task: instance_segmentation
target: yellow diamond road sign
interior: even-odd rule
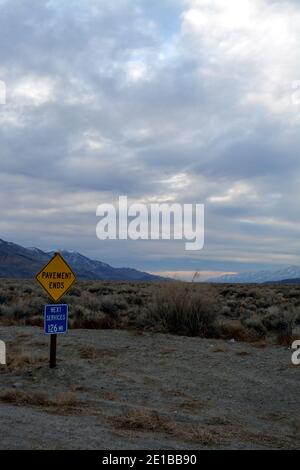
[[[36,279],[43,288],[52,299],[55,302],[59,301],[62,296],[69,290],[76,280],[76,276],[70,267],[60,254],[56,253],[53,257],[41,271],[36,275]]]

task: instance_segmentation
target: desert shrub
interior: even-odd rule
[[[277,340],[279,344],[286,344],[290,345],[292,343],[293,339],[293,329],[295,325],[294,324],[294,320],[295,319],[286,317],[282,319],[282,320],[279,324],[279,326],[277,330],[278,332],[277,336]]]
[[[285,332],[292,331],[295,323],[296,316],[294,310],[289,312],[283,307],[279,308],[278,306],[272,306],[267,309],[267,312],[262,320],[265,327],[270,331],[275,331],[280,332],[287,331]]]
[[[289,298],[299,298],[300,293],[299,289],[291,289],[289,292]]]
[[[81,294],[80,305],[93,312],[97,312],[101,311],[102,302],[101,301],[97,296],[89,294],[90,293],[85,292]]]
[[[223,339],[229,340],[234,339],[235,341],[250,342],[257,341],[258,339],[257,333],[252,329],[252,330],[245,327],[239,322],[234,322],[230,323],[224,323],[219,326],[220,336]]]
[[[24,307],[26,315],[26,316],[37,315],[42,315],[43,313],[45,303],[45,299],[41,297],[35,297],[26,302],[24,299]]]
[[[248,297],[248,293],[245,291],[240,291],[242,292],[237,292],[236,297],[238,299],[243,299]]]
[[[18,299],[15,304],[7,305],[5,304],[1,306],[1,315],[6,316],[4,317],[12,319],[16,320],[25,318],[26,312],[24,306],[20,300]]]
[[[33,293],[33,289],[30,287],[26,287],[23,289],[23,293],[25,294],[29,294],[29,295]]]
[[[72,312],[70,316],[70,327],[76,329],[109,329],[116,328],[116,321],[100,311],[94,312],[80,305],[72,307]]]
[[[267,329],[269,331],[276,331],[278,332],[286,330],[289,328],[289,323],[287,319],[282,316],[267,315],[262,321],[264,325]]]
[[[253,299],[257,298],[259,294],[258,295],[257,291],[258,290],[252,289],[248,291],[248,297],[252,298]]]
[[[137,297],[131,297],[131,303],[132,303],[139,306],[143,305],[144,301],[143,303],[143,298],[141,297],[135,296]]]
[[[221,308],[220,314],[226,316],[228,316],[228,317],[232,316],[232,311],[230,307],[231,306],[225,305]]]
[[[80,305],[73,307],[71,312],[70,313],[71,325],[76,328],[81,328],[82,326],[80,325],[83,325],[84,319],[90,312],[85,308]]]
[[[259,338],[263,338],[266,336],[267,332],[267,330],[263,324],[261,320],[253,318],[247,318],[243,320],[242,323],[245,327],[251,330],[254,330],[257,335]]]
[[[0,293],[0,304],[9,303],[14,299],[14,295],[12,293],[8,292],[5,290],[1,290]]]
[[[300,325],[300,296],[298,297],[299,288],[295,286],[263,286],[215,285],[211,286],[195,283],[191,285],[179,282],[171,282],[159,284],[128,282],[82,281],[72,287],[62,302],[69,304],[70,326],[77,328],[120,328],[169,332],[189,335],[212,336],[247,341],[262,338],[265,328],[270,336],[278,335],[278,341],[289,341],[295,325]],[[0,323],[7,325],[37,325],[42,326],[44,305],[48,302],[47,296],[34,281],[6,280],[1,279],[0,284]],[[228,324],[220,329],[220,321]],[[215,316],[217,302],[218,324]]]
[[[11,317],[13,316],[11,306],[4,304],[0,305],[0,316],[3,317],[7,317],[5,318]]]
[[[72,296],[75,297],[80,297],[81,295],[81,290],[77,287],[73,287],[69,290],[68,295],[72,297]]]
[[[213,288],[206,286],[202,289],[193,290],[192,287],[183,283],[171,283],[162,285],[160,289],[153,298],[153,302],[149,311],[149,318],[153,326],[157,327],[167,332],[195,336],[209,337],[217,335],[216,316],[215,293]]]
[[[231,310],[233,310],[237,309],[238,305],[238,302],[237,304],[236,300],[231,299],[227,301],[227,305],[229,306]]]
[[[35,316],[30,316],[25,318],[25,325],[32,326],[36,326],[43,327],[44,325],[44,319],[42,315],[33,315]]]
[[[101,302],[101,307],[102,311],[112,317],[116,317],[118,314],[118,310],[119,310],[117,305],[114,301],[114,300],[108,297]]]
[[[17,320],[18,319],[22,319],[33,315],[42,314],[45,303],[45,300],[41,297],[24,296],[23,294],[20,296],[15,298],[14,301],[4,303],[0,305],[0,311],[2,316],[8,317],[12,317]]]
[[[225,297],[232,295],[232,294],[234,291],[230,288],[224,288],[226,289],[222,289],[220,292],[220,294],[224,296]]]
[[[102,287],[98,286],[93,286],[95,287],[91,287],[87,290],[92,294],[98,294],[102,293]]]
[[[117,296],[112,296],[104,299],[101,303],[101,310],[112,318],[118,319],[119,311],[126,310],[128,306],[128,305],[124,298]]]
[[[279,344],[286,345],[290,345],[293,340],[293,330],[297,323],[298,315],[298,311],[291,307],[287,311],[286,307],[281,307],[273,306],[268,308],[265,316],[262,321],[267,330],[277,332],[277,340]]]
[[[245,309],[244,308],[240,316],[240,320],[241,324],[243,324],[244,325],[246,321],[253,317],[253,312],[249,310]]]
[[[257,306],[255,304],[251,303],[247,304],[247,309],[255,312],[257,310]]]
[[[75,304],[72,308],[72,309],[70,312],[70,317],[73,321],[77,328],[81,328],[81,325],[83,325],[86,317],[91,314],[90,310],[85,307],[81,305],[77,305],[76,307]]]
[[[116,321],[110,318],[102,312],[94,313],[96,312],[89,312],[79,317],[81,318],[73,318],[70,323],[70,326],[75,329],[81,328],[86,329],[111,329],[116,328]]]

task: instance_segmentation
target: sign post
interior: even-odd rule
[[[52,368],[56,367],[57,334],[66,333],[68,328],[68,306],[64,304],[56,304],[61,298],[70,288],[76,280],[75,274],[67,263],[59,253],[55,253],[53,257],[36,276],[36,280],[40,284],[50,297],[53,303],[45,306],[44,317],[44,331],[46,335],[50,335],[50,354],[49,367]]]
[[[50,338],[50,352],[49,367],[51,368],[55,368],[56,366],[56,358],[57,340],[57,334],[52,334]]]

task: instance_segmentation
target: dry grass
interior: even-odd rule
[[[290,347],[294,341],[299,340],[300,338],[299,336],[282,332],[283,333],[279,333],[276,338],[276,343],[281,346],[285,346]]]
[[[175,432],[175,437],[180,440],[191,443],[199,444],[205,446],[215,446],[220,444],[221,440],[220,436],[216,433],[211,431],[204,426],[196,425],[193,426],[189,425],[181,425],[176,425]]]
[[[164,348],[159,351],[161,355],[166,355],[176,353],[176,349],[174,348]]]
[[[229,443],[236,440],[242,442],[249,442],[255,445],[259,445],[270,448],[282,449],[290,447],[285,439],[278,439],[277,437],[261,433],[257,433],[244,429],[225,418],[219,416],[210,418],[206,421],[206,425],[190,424],[171,420],[162,416],[155,412],[146,410],[133,410],[125,414],[114,417],[111,421],[115,429],[124,431],[149,432],[160,433],[178,440],[194,444],[199,444],[205,447],[213,446],[215,447],[223,443]],[[298,423],[294,428],[296,433],[299,431]]]
[[[112,422],[116,428],[124,428],[129,430],[133,430],[151,432],[168,432],[170,425],[170,421],[154,412],[150,412],[145,410],[134,410],[122,415],[116,416],[112,418]]]
[[[245,357],[250,355],[251,354],[247,351],[239,351],[235,353],[237,354],[236,355],[240,356],[241,357]]]
[[[22,390],[12,389],[8,389],[0,392],[0,400],[3,402],[12,404],[20,406],[26,405],[33,406],[51,406],[51,402],[48,397],[46,393],[42,392],[27,392]]]
[[[204,426],[187,424],[182,422],[176,422],[164,417],[153,411],[143,410],[134,410],[122,415],[117,416],[112,419],[113,424],[116,429],[127,430],[142,432],[152,432],[165,434],[179,440],[187,442],[200,444],[204,446],[211,446],[219,444],[220,438]]]
[[[101,349],[93,347],[84,347],[79,349],[80,357],[83,359],[90,359],[92,360],[101,358],[106,357],[113,357],[117,356],[117,352],[116,350],[108,349]]]
[[[84,404],[76,398],[76,396],[73,392],[69,391],[62,393],[50,398],[46,392],[36,391],[30,391],[15,389],[7,389],[0,392],[0,401],[18,406],[42,407],[44,411],[55,411],[60,413],[73,414],[80,413],[84,407]]]
[[[298,437],[300,434],[300,421],[294,421],[292,424],[293,434],[296,434]]]
[[[283,414],[275,413],[269,413],[266,415],[264,415],[260,417],[262,419],[266,421],[277,422],[283,421],[287,419],[287,416]]]
[[[267,346],[267,341],[265,340],[259,340],[261,341],[252,342],[251,345],[253,347],[259,349],[265,349]]]
[[[261,446],[270,449],[280,449],[284,450],[291,449],[297,449],[297,446],[290,445],[287,440],[278,438],[277,436],[270,435],[263,433],[255,433],[251,431],[243,430],[240,429],[236,430],[232,429],[225,438],[232,439],[237,439],[242,442],[249,442],[252,444]]]
[[[228,348],[222,347],[218,347],[212,350],[214,351],[211,352],[218,353],[224,353],[228,352]]]
[[[215,292],[213,287],[206,286],[201,288],[195,289],[193,284],[189,285],[184,283],[166,283],[161,286],[154,295],[152,304],[149,309],[148,316],[148,322],[154,327],[158,326],[162,331],[178,334],[191,336],[212,337],[217,335]]]
[[[26,332],[17,332],[16,335],[16,337],[18,340],[29,339],[31,338],[31,334]]]
[[[14,353],[9,356],[9,357],[7,365],[9,371],[20,372],[24,370],[33,365],[46,363],[49,359],[45,356],[42,356],[34,355],[26,353]]]
[[[177,405],[177,408],[186,412],[192,412],[196,410],[198,410],[207,406],[207,403],[203,401],[190,398],[192,399],[189,399],[185,400]]]
[[[232,424],[232,421],[227,418],[219,416],[212,416],[206,420],[206,424],[213,426],[228,426]]]
[[[253,342],[258,340],[258,339],[257,335],[253,332],[247,329],[237,321],[235,321],[231,323],[222,324],[220,328],[221,332],[220,336],[224,339],[229,340],[234,339],[235,341],[246,342]]]

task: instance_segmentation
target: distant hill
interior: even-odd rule
[[[278,281],[271,281],[267,283],[269,284],[275,283],[284,284],[300,284],[300,278],[297,278],[293,279],[286,279]]]
[[[231,275],[226,275],[219,277],[210,279],[206,282],[219,283],[270,283],[274,282],[291,283],[297,283],[297,279],[299,282],[300,276],[300,266],[289,266],[278,270],[265,270],[261,271],[240,273]]]
[[[45,252],[37,248],[25,248],[17,244],[5,241],[0,239],[0,278],[15,278],[32,279],[43,266],[53,256],[54,252]],[[129,268],[115,268],[107,264],[100,261],[90,259],[77,252],[72,252],[65,250],[59,251],[74,271],[79,279],[84,280],[104,280],[127,281],[162,281],[162,277],[153,275],[148,273]]]

